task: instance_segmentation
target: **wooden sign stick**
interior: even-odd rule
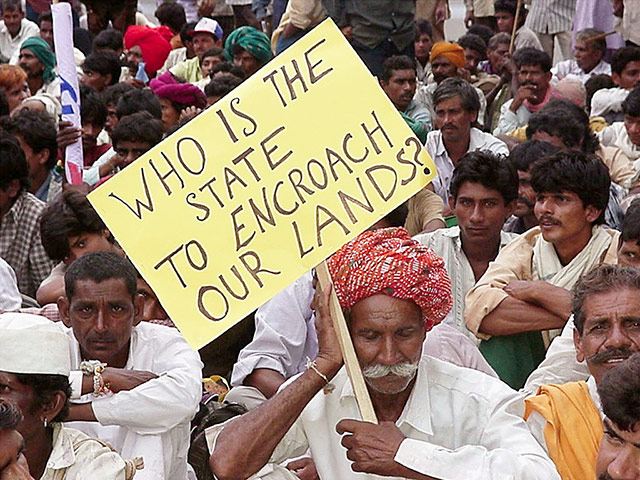
[[[339,301],[333,289],[330,298],[330,313],[333,323],[340,345],[346,369],[353,388],[358,406],[363,420],[368,422],[378,424],[377,419],[353,345]],[[327,286],[332,283],[328,268],[325,260],[316,267],[316,271],[320,287],[324,290]]]
[[[509,54],[512,54],[514,49],[516,33],[518,28],[519,19],[522,6],[522,0],[518,0],[517,5],[512,32],[509,50]]]

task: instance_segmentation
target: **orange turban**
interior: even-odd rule
[[[427,331],[445,318],[452,306],[451,284],[443,260],[437,256],[427,247],[412,239],[404,228],[388,228],[364,232],[341,248],[326,261],[332,277],[336,294],[343,308],[350,308],[360,300],[379,293],[396,298],[412,301],[420,307]]]
[[[446,42],[437,42],[432,47],[430,55],[430,62],[434,62],[432,61],[439,56],[443,56],[450,60],[456,67],[461,68],[465,66],[465,58],[463,48],[458,44]]]

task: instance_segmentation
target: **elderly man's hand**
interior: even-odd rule
[[[106,367],[102,375],[105,383],[109,385],[109,389],[114,393],[131,390],[144,383],[158,377],[155,374],[147,371],[137,370],[128,370],[110,367]]]
[[[312,308],[316,311],[316,317],[315,322],[318,340],[318,353],[317,360],[328,367],[327,371],[321,368],[321,370],[329,379],[332,378],[342,365],[343,361],[342,354],[337,336],[334,327],[330,312],[329,301],[331,293],[332,285],[328,285],[323,291],[317,286],[312,304]]]
[[[347,458],[352,461],[352,469],[357,472],[364,472],[384,476],[396,476],[396,473],[401,466],[395,462],[394,458],[401,444],[405,437],[393,422],[382,422],[378,425],[372,423],[355,420],[342,420],[337,424],[336,429],[339,434],[344,434],[341,443],[347,450]]]
[[[314,463],[312,458],[305,457],[291,462],[286,465],[286,468],[291,471],[299,478],[302,480],[320,480]]]

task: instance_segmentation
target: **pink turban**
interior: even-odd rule
[[[200,88],[190,83],[181,83],[176,80],[170,72],[165,73],[151,80],[149,85],[154,94],[160,98],[164,98],[184,106],[194,106],[200,108],[206,108],[207,104],[206,97]]]
[[[430,62],[433,62],[434,59],[440,56],[444,56],[453,63],[456,67],[461,68],[465,66],[465,58],[463,48],[458,44],[446,42],[437,42],[432,47],[430,54]]]
[[[139,46],[142,52],[143,61],[146,63],[145,70],[150,75],[154,75],[164,64],[172,48],[170,42],[171,37],[173,36],[169,28],[165,26],[155,28],[151,28],[147,26],[132,25],[126,31],[124,38],[124,45],[126,49],[130,49],[135,46]]]
[[[360,300],[379,293],[396,298],[413,301],[420,307],[427,331],[445,318],[452,306],[451,284],[442,259],[437,256],[427,247],[412,239],[404,228],[388,228],[364,232],[341,248],[326,261],[332,277],[336,294],[343,308],[350,308]]]

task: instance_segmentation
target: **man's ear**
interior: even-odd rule
[[[547,72],[545,74],[547,82],[550,82],[552,78],[553,75],[551,71]]]
[[[107,73],[105,76],[106,80],[105,86],[109,86],[113,84],[112,83],[113,77],[111,73]]]
[[[620,86],[620,75],[617,73],[613,73],[612,72],[611,77],[613,81],[616,86]]]
[[[48,160],[50,155],[50,151],[48,148],[44,148],[38,153],[37,152],[38,163],[41,165],[45,165]]]
[[[66,403],[67,399],[66,395],[61,391],[56,391],[47,398],[40,407],[42,416],[41,420],[44,421],[46,418],[47,423],[51,423],[64,407]]]
[[[133,326],[137,326],[143,319],[144,307],[144,299],[142,295],[136,293],[133,298],[134,304],[134,317]]]
[[[586,219],[589,223],[593,223],[594,222],[598,219],[602,212],[602,210],[595,207],[591,205],[587,205],[585,208],[585,213]]]
[[[456,202],[453,196],[450,195],[448,199],[448,203],[449,207],[452,211],[456,208],[455,207]]]
[[[69,315],[69,302],[66,296],[60,296],[57,301],[58,309],[61,316],[62,321],[65,326],[71,328],[71,323]]]
[[[586,359],[582,351],[581,344],[581,336],[577,329],[575,327],[574,330],[573,334],[574,342],[574,343],[576,351],[576,358],[578,362],[582,362]]]

